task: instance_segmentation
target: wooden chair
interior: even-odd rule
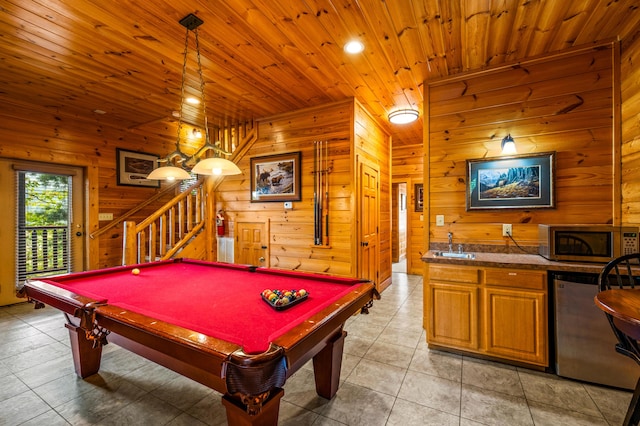
[[[599,290],[603,291],[618,288],[622,289],[629,288],[638,288],[640,291],[640,252],[622,256],[611,261],[603,268],[599,276]],[[618,341],[615,347],[616,351],[634,360],[640,365],[640,346],[638,342],[640,338],[640,329],[627,322],[614,317],[611,314],[604,312]],[[636,385],[634,393],[625,417],[623,425],[638,425],[640,421],[640,378]]]

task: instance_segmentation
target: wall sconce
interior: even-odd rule
[[[512,138],[510,134],[507,135],[507,136],[503,138],[501,144],[502,154],[505,155],[509,155],[516,154],[517,152],[515,142],[513,138]]]
[[[389,113],[388,117],[390,122],[394,124],[405,124],[410,123],[418,119],[419,115],[419,111],[412,109],[402,109]]]
[[[202,133],[199,129],[195,128],[193,128],[192,133],[192,137],[198,139],[202,138]]]

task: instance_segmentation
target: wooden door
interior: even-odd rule
[[[83,271],[85,267],[86,252],[85,247],[85,215],[84,170],[79,167],[0,159],[0,197],[3,201],[3,208],[0,214],[0,236],[4,243],[3,248],[6,256],[0,263],[0,306],[25,301],[15,296],[15,286],[28,278],[37,276],[42,277],[63,273]],[[27,204],[31,204],[33,199],[52,208],[30,209],[39,213],[31,214],[31,220],[26,218]],[[42,197],[31,192],[42,191]]]
[[[265,222],[238,222],[236,229],[236,240],[235,263],[240,264],[269,267],[268,256],[268,252],[266,226]]]
[[[359,211],[359,217],[360,221],[359,230],[360,239],[359,244],[359,259],[358,270],[360,278],[367,279],[374,283],[378,289],[379,250],[378,238],[379,220],[379,171],[369,164],[362,162],[359,168],[359,192],[360,196]]]

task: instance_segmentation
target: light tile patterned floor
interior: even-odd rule
[[[369,315],[359,315],[348,320],[341,386],[334,400],[328,401],[316,396],[312,368],[309,364],[287,380],[280,416],[280,425],[416,425],[461,426],[484,425],[620,425],[632,393],[577,382],[522,368],[429,350],[422,327],[422,277],[395,272],[392,285],[375,304]],[[113,345],[106,346],[100,373],[85,380],[78,379],[73,370],[62,314],[51,308],[35,311],[28,303],[0,308],[0,425],[225,425],[227,420],[218,393]]]

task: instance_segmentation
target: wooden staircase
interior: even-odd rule
[[[123,220],[123,241],[122,264],[128,265],[178,257],[187,257],[212,260],[214,240],[212,219],[215,215],[213,198],[210,194],[224,177],[206,179],[201,177],[198,181],[183,191],[148,217],[139,223]],[[212,138],[219,141],[221,148],[233,153],[230,159],[236,162],[242,157],[257,138],[257,130],[252,121],[222,129],[213,129]]]

